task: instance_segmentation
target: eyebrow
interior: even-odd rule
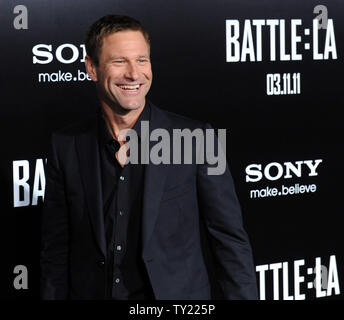
[[[125,59],[123,60],[127,59],[126,57],[122,56],[112,56],[108,59],[110,60],[119,59]],[[141,55],[136,57],[137,58],[145,58],[149,59],[150,58],[149,55]]]

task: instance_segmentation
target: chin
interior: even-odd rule
[[[121,105],[123,109],[128,110],[134,110],[138,109],[144,105],[144,101],[134,101],[130,102],[125,102],[122,104]]]

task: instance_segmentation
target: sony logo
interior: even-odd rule
[[[85,61],[86,51],[84,44],[79,45],[79,47],[69,43],[65,43],[60,45],[54,50],[52,45],[44,44],[39,44],[35,45],[32,49],[33,57],[33,64],[48,64],[53,61],[54,57],[61,63],[65,64],[69,64],[73,63],[80,58],[81,63]]]
[[[246,176],[246,182],[257,182],[264,178],[273,181],[283,178],[288,179],[294,177],[292,176],[301,177],[305,169],[307,172],[308,176],[317,176],[318,174],[317,169],[319,165],[323,160],[321,159],[317,159],[315,160],[306,160],[300,161],[279,163],[277,162],[272,162],[268,164],[264,167],[260,164],[251,164],[247,166],[245,170]]]

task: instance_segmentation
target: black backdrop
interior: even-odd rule
[[[44,190],[44,171],[39,169],[46,157],[51,131],[94,113],[97,102],[93,82],[84,79],[83,40],[86,28],[99,17],[110,13],[130,15],[140,20],[150,32],[154,80],[149,96],[152,102],[164,109],[209,122],[216,128],[227,128],[227,156],[242,207],[244,220],[253,248],[261,299],[342,299],[344,262],[342,235],[342,168],[343,150],[341,109],[343,105],[343,75],[344,11],[340,0],[323,0],[321,13],[313,13],[319,1],[189,0],[179,3],[171,0],[159,1],[118,0],[90,1],[45,0],[20,2],[5,0],[0,3],[1,65],[1,116],[0,135],[2,143],[0,166],[2,182],[1,203],[1,298],[32,299],[39,298],[39,272],[40,224],[42,200],[38,190]],[[16,265],[25,265],[28,271],[28,289],[18,289],[12,285],[16,275],[13,271]],[[276,19],[276,60],[271,62],[271,28],[266,24],[269,19]],[[285,42],[285,54],[290,54],[294,42],[302,59],[281,61],[281,45]],[[322,266],[322,287],[314,289],[316,259]],[[226,21],[238,20],[238,41],[230,44],[230,36],[235,37],[234,29],[226,29]],[[261,40],[262,58],[258,62],[257,47],[260,43],[255,24],[258,20],[263,23]],[[240,46],[239,62],[226,62],[226,53]],[[300,92],[290,94],[286,87],[288,77],[292,78],[290,90],[296,91],[293,80],[299,72]],[[248,172],[252,164],[262,172],[269,167],[259,181],[247,181],[259,177]],[[13,11],[17,5],[24,5],[27,10],[27,27],[24,18],[14,23],[26,10]],[[272,187],[285,194],[286,188],[295,185],[293,194],[271,195]],[[301,19],[296,31],[300,39],[290,36],[294,19]],[[317,59],[314,50],[320,54],[328,51],[327,59]],[[278,77],[280,77],[283,94],[278,94]],[[317,19],[321,29],[313,28],[313,19]],[[324,25],[324,17],[325,9],[328,13],[328,23]],[[26,196],[22,184],[30,189]],[[293,163],[295,171],[287,171]],[[295,193],[303,185],[304,192]],[[331,288],[326,291],[327,279]],[[311,172],[307,163],[315,168]],[[246,47],[248,54],[241,54]],[[66,81],[69,73],[72,81]],[[38,204],[32,200],[37,196]]]

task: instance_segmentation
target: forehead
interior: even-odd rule
[[[101,52],[107,55],[110,54],[128,55],[134,54],[147,54],[149,51],[149,47],[141,31],[124,30],[126,31],[121,31],[104,36],[103,41],[102,48]]]

